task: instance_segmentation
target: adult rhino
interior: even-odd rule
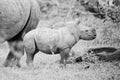
[[[53,29],[45,27],[36,28],[37,29],[32,30],[29,32],[24,36],[24,41],[23,39],[25,49],[27,56],[26,63],[27,61],[28,66],[32,66],[33,65],[33,61],[35,54],[39,51],[43,52],[47,54],[60,54],[61,58],[60,63],[65,64],[66,66],[66,62],[69,56],[70,56],[69,53],[71,49],[80,39],[87,40],[92,40],[96,38],[96,31],[95,29],[91,27],[87,27],[83,25],[80,24],[80,20],[78,19],[73,25],[64,27],[58,29],[54,29],[53,27]],[[38,26],[39,27],[39,23]]]
[[[0,43],[5,42],[3,41],[8,41],[8,42],[10,49],[9,53],[4,64],[4,66],[11,66],[16,65],[20,67],[19,61],[21,57],[23,54],[23,44],[22,46],[23,37],[27,32],[37,27],[35,26],[37,25],[39,20],[40,20],[40,6],[37,0],[1,0],[0,3]]]

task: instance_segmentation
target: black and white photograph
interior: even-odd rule
[[[120,0],[0,0],[0,80],[120,80]]]

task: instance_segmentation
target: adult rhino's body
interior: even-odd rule
[[[10,47],[10,51],[8,55],[4,65],[7,66],[12,66],[14,62],[15,64],[17,61],[17,64],[15,65],[21,66],[18,63],[20,58],[23,54],[23,52],[22,39],[25,34],[26,33],[32,29],[34,29],[36,26],[40,18],[40,8],[38,2],[35,0],[1,0],[0,3],[0,43],[5,42],[3,41],[8,41],[9,47]]]

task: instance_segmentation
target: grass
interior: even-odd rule
[[[21,60],[22,67],[20,68],[15,68],[17,67],[9,68],[11,67],[6,68],[1,65],[0,68],[0,80],[119,80],[120,78],[120,62],[118,61],[105,62],[103,61],[97,61],[94,63],[86,62],[84,61],[79,63],[71,64],[67,64],[66,68],[60,67],[59,61],[60,57],[59,55],[47,55],[39,52],[35,57],[34,64],[34,68],[30,68],[26,66],[25,60],[26,56],[24,55]],[[7,44],[8,43],[6,43],[1,46],[5,48],[2,48],[1,51],[3,52],[0,52],[0,64],[2,64],[4,59],[5,59],[9,50]]]

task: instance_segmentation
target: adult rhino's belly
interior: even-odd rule
[[[2,42],[9,39],[13,37],[21,31],[24,27],[26,23],[29,16],[30,10],[30,5],[29,0],[1,0],[0,3],[0,42]]]

